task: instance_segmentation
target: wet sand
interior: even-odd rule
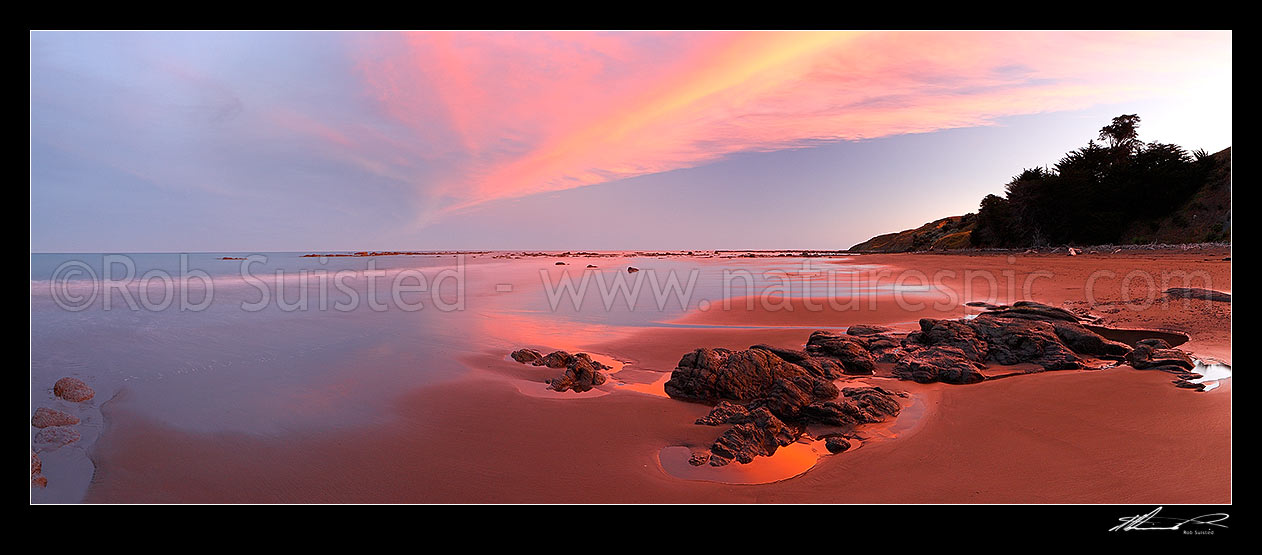
[[[915,427],[847,453],[825,456],[803,475],[774,483],[739,485],[675,478],[661,468],[658,455],[667,446],[707,447],[722,429],[692,424],[709,408],[607,384],[607,394],[589,398],[552,398],[522,393],[521,384],[543,386],[538,369],[511,378],[524,367],[490,352],[466,361],[472,368],[468,377],[407,392],[388,402],[393,410],[378,423],[308,434],[190,433],[163,425],[128,408],[125,397],[102,406],[106,427],[92,454],[97,467],[87,502],[432,502],[479,503],[554,502],[702,503],[735,502],[832,503],[1231,503],[1231,379],[1210,393],[1173,388],[1170,374],[1121,367],[1107,370],[1047,372],[960,386],[893,382],[926,401]],[[1217,290],[1230,291],[1230,265],[1216,252],[1142,253],[1103,256],[1053,256],[872,255],[861,261],[933,272],[943,269],[1012,270],[1018,279],[1044,269],[1056,277],[1038,280],[1028,298],[1051,304],[1088,308],[1108,324],[1184,331],[1192,338],[1183,348],[1199,356],[1230,362],[1230,304],[1183,299],[1114,312],[1126,291],[1116,281],[1098,281],[1091,304],[1082,284],[1092,272],[1105,267],[1121,276],[1135,269],[1206,271]],[[701,346],[743,348],[759,342],[800,349],[811,329],[784,326],[842,327],[856,323],[907,323],[926,316],[947,317],[880,303],[877,311],[794,312],[754,310],[694,312],[677,321],[682,327],[650,328],[584,348],[628,362],[617,377],[649,384],[671,370],[682,354]]]

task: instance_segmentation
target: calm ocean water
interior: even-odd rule
[[[240,253],[144,254],[118,255],[88,254],[32,254],[31,259],[31,382],[33,411],[61,376],[76,376],[97,388],[100,403],[118,394],[130,409],[184,430],[266,433],[357,425],[384,417],[383,401],[413,387],[455,378],[468,372],[460,358],[489,351],[508,351],[524,346],[581,346],[636,327],[664,325],[698,304],[775,288],[776,294],[796,296],[829,292],[818,272],[839,268],[854,272],[864,266],[815,258],[805,270],[800,258],[582,257],[497,258],[495,254],[304,258],[298,253],[258,253],[249,260],[220,260]],[[627,273],[628,265],[643,271]]]

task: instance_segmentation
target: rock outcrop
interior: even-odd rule
[[[860,344],[838,339],[835,333],[824,336],[813,335],[815,347],[803,352],[760,345],[739,352],[726,349],[698,349],[684,356],[665,385],[666,393],[673,398],[715,405],[707,415],[697,420],[697,425],[732,425],[712,444],[709,456],[694,455],[690,463],[723,466],[733,461],[748,463],[758,456],[767,456],[801,436],[805,426],[810,423],[847,427],[882,421],[897,415],[901,407],[896,398],[901,395],[879,387],[838,388],[832,380],[840,377],[858,349],[866,353]]]

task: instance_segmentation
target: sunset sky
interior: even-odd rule
[[[699,32],[399,33],[34,33],[30,35],[31,249],[36,252],[251,251],[394,249],[603,249],[846,248],[871,236],[970,211],[1023,168],[1053,163],[1067,150],[1086,144],[1116,114],[1138,113],[1141,138],[1216,151],[1231,145],[1232,33]]]

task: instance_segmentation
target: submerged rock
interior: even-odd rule
[[[57,397],[74,402],[81,402],[89,400],[93,398],[95,393],[94,390],[81,380],[71,377],[64,377],[56,382],[54,386],[54,393]]]
[[[36,408],[35,413],[32,418],[31,425],[37,428],[45,428],[55,426],[68,426],[78,424],[80,421],[78,417],[65,412],[44,407]]]
[[[79,440],[80,436],[79,432],[73,428],[62,426],[55,426],[40,429],[36,434],[34,438],[34,443],[39,444],[45,444],[53,446],[62,446]]]

